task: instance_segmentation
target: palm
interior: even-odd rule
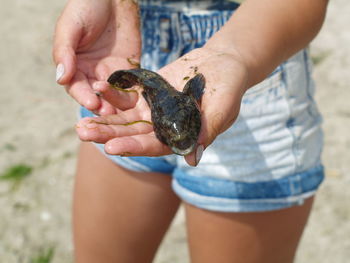
[[[137,7],[132,5],[132,1],[125,1],[117,6],[97,3],[97,5],[90,4],[84,4],[90,11],[84,13],[85,16],[79,18],[77,24],[80,24],[75,52],[76,56],[76,71],[68,86],[68,91],[80,104],[97,113],[102,114],[114,113],[115,110],[106,100],[96,97],[93,87],[97,85],[105,85],[108,77],[114,70],[134,68],[140,59],[141,47],[141,41],[139,29]],[[74,1],[72,6],[67,6],[74,10]],[[82,8],[80,3],[79,8]]]
[[[112,14],[105,28],[101,34],[97,39],[85,46],[79,47],[77,50],[77,68],[89,78],[96,80],[105,81],[109,74],[111,74],[114,70],[132,68],[136,66],[131,63],[139,61],[140,53],[140,46],[141,42],[138,28],[134,25],[125,24],[121,25],[113,14]],[[128,38],[129,34],[133,36],[132,39]]]

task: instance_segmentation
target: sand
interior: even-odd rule
[[[29,262],[50,248],[54,249],[53,263],[72,263],[72,250],[70,217],[72,188],[74,177],[77,146],[79,142],[73,129],[76,119],[77,105],[54,80],[54,66],[51,60],[51,45],[54,23],[64,3],[58,0],[44,1],[11,0],[13,1],[2,1],[0,9],[0,72],[1,88],[0,103],[1,107],[0,138],[0,174],[8,168],[20,164],[25,164],[33,168],[33,172],[19,183],[0,181],[0,262],[8,263]],[[350,33],[348,29],[350,9],[350,2],[346,0],[332,0],[330,4],[326,22],[318,37],[312,43],[312,56],[316,62],[314,74],[317,85],[316,99],[324,116],[325,146],[323,157],[326,168],[327,180],[322,186],[317,197],[314,209],[301,243],[296,263],[313,263],[346,262],[350,257],[350,190],[350,178],[348,174],[350,170],[350,109],[349,105],[350,93],[348,86],[350,82]],[[183,211],[181,209],[156,258],[155,263],[189,263],[184,226]]]

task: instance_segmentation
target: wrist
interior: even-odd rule
[[[241,87],[242,97],[246,90],[250,88],[254,84],[251,84],[252,68],[249,62],[242,54],[239,50],[232,45],[225,45],[221,42],[217,43],[214,41],[209,40],[203,47],[203,49],[208,50],[217,56],[222,57],[222,59],[228,60],[232,61],[233,66],[237,72],[237,75],[242,76],[245,80],[241,82],[245,84]]]

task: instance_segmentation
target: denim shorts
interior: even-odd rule
[[[246,92],[242,100],[240,113],[234,124],[217,138],[204,152],[198,167],[189,167],[181,156],[173,155],[158,157],[125,157],[106,155],[117,164],[134,171],[151,172],[159,172],[172,175],[172,188],[183,201],[204,209],[222,212],[251,212],[281,209],[303,204],[305,199],[313,196],[324,178],[324,173],[320,158],[323,141],[321,126],[322,120],[314,100],[314,83],[311,78],[311,65],[307,48],[296,54],[276,68],[269,77]],[[157,70],[191,50],[202,46],[230,17],[239,4],[216,0],[192,1],[172,1],[140,0],[140,4],[143,44],[142,67],[153,70]],[[81,107],[80,117],[92,117],[92,113]],[[103,144],[96,144],[103,153]],[[196,5],[199,1],[203,5]]]

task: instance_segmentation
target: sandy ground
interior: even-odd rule
[[[54,23],[65,1],[51,0],[14,0],[2,2],[0,6],[0,73],[1,86],[0,103],[1,108],[0,137],[0,173],[4,172],[7,168],[19,164],[27,164],[34,168],[32,174],[17,184],[0,180],[0,262],[9,263],[28,263],[49,247],[54,249],[53,263],[72,263],[72,252],[70,219],[71,199],[75,162],[75,154],[78,142],[73,129],[77,106],[54,81],[54,67],[51,61],[51,42]],[[297,256],[297,263],[339,263],[348,262],[350,255],[350,178],[348,174],[350,170],[350,108],[349,104],[350,92],[348,86],[350,82],[350,33],[348,29],[350,9],[350,2],[346,0],[332,0],[330,4],[326,23],[321,32],[312,45],[313,58],[317,61],[314,74],[318,87],[316,99],[324,116],[325,139],[326,143],[323,157],[327,173],[327,180],[322,186]],[[175,262],[184,263],[188,262],[183,215],[180,211],[156,258],[155,263]]]

